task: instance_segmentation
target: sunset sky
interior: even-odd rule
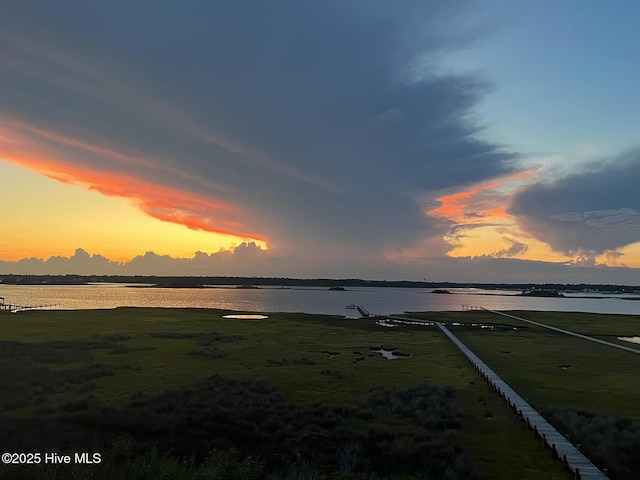
[[[0,186],[3,206],[0,227],[0,273],[43,273],[282,276],[492,282],[547,282],[640,284],[640,154],[640,2],[622,0],[618,2],[470,0],[389,2],[385,0],[261,1],[9,1],[0,4]]]

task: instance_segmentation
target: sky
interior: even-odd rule
[[[440,1],[330,0],[113,1],[109,2],[10,0],[0,4],[0,189],[3,207],[0,228],[0,273],[282,276],[476,282],[640,284],[640,196],[636,194],[640,170],[640,29],[640,3],[623,0],[618,2],[469,0]]]

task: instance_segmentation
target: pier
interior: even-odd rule
[[[25,305],[17,304],[5,303],[5,298],[0,296],[0,311],[5,311],[14,313],[19,311],[26,310],[46,308],[52,308],[57,306],[53,304],[33,305]]]
[[[362,317],[372,317],[376,315],[372,314],[366,309],[363,306],[354,304],[350,304],[345,307],[345,308],[350,309],[356,309]]]

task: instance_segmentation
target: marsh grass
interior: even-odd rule
[[[269,314],[269,319],[257,321],[224,319],[225,310],[186,309],[120,308],[114,310],[25,312],[3,318],[2,337],[21,352],[6,357],[6,369],[19,368],[17,359],[28,359],[29,368],[42,369],[34,384],[21,387],[18,376],[4,379],[26,394],[40,386],[40,393],[28,398],[23,404],[4,407],[2,445],[21,437],[24,448],[45,447],[53,442],[66,449],[79,444],[102,448],[107,459],[99,471],[119,471],[136,462],[150,471],[164,465],[174,469],[174,478],[214,478],[207,455],[224,456],[231,471],[254,461],[260,475],[291,479],[297,470],[321,478],[364,478],[374,473],[399,478],[438,473],[434,478],[472,478],[483,470],[488,478],[555,479],[570,478],[508,409],[486,386],[447,340],[437,330],[422,327],[382,330],[371,321],[295,313]],[[429,405],[421,405],[413,389],[434,388],[447,393],[440,397],[443,427],[427,423]],[[132,438],[136,454],[130,458],[113,457],[113,445],[123,438]],[[385,344],[408,355],[392,361],[370,351]],[[53,377],[49,384],[45,377],[56,371],[70,372],[81,381],[74,383]],[[442,459],[422,465],[422,458]],[[155,447],[156,457],[144,456]]]
[[[640,421],[640,384],[637,380],[640,376],[640,356],[507,318],[483,312],[464,312],[462,323],[459,316],[450,317],[463,324],[496,321],[510,325],[512,329],[484,330],[475,328],[451,327],[453,332],[506,381],[540,410],[555,408],[569,408],[597,413],[624,416]],[[617,335],[617,331],[626,334],[640,329],[640,321],[634,316],[588,314],[562,314],[555,312],[509,312],[518,316],[590,336]]]
[[[620,350],[485,312],[466,312],[462,315],[449,313],[440,318],[463,325],[451,328],[453,332],[506,381],[541,412],[556,428],[576,445],[601,469],[607,468],[611,479],[630,479],[636,477],[639,467],[637,453],[640,449],[640,405],[637,400],[640,396],[640,356]],[[518,316],[578,333],[612,341],[616,336],[636,336],[640,330],[640,319],[634,316],[547,312],[508,312]],[[502,323],[510,327],[491,331],[468,327],[475,323],[491,323],[492,321]]]

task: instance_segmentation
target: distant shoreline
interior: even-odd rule
[[[507,283],[410,281],[400,280],[395,281],[354,279],[335,279],[323,278],[309,279],[278,277],[240,277],[218,276],[187,277],[177,276],[140,276],[76,275],[30,275],[0,274],[0,285],[49,285],[64,286],[85,285],[97,283],[116,283],[141,284],[136,286],[163,288],[231,288],[249,286],[258,288],[271,287],[373,287],[430,289],[473,288],[489,290],[515,290],[526,291],[537,290],[610,294],[640,294],[640,285],[594,284],[563,284]]]

